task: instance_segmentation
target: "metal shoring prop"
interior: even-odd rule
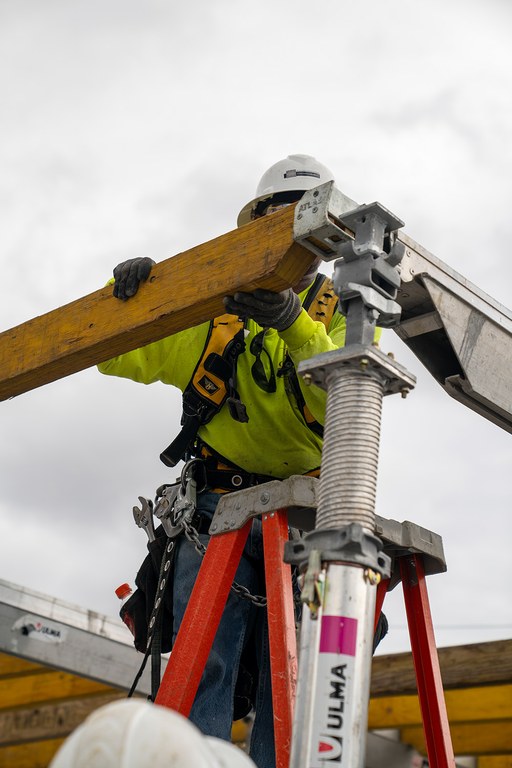
[[[401,392],[403,397],[415,386],[415,377],[373,345],[376,324],[387,328],[399,321],[400,307],[394,300],[401,281],[397,267],[403,252],[393,233],[404,224],[377,202],[340,215],[336,225],[327,224],[327,241],[341,243],[335,248],[342,257],[335,263],[334,286],[347,321],[346,347],[303,361],[298,369],[306,384],[314,384],[328,390],[322,459],[315,530],[305,536],[296,552],[291,541],[284,556],[304,573],[303,603],[298,680],[290,768],[319,768],[336,765],[342,768],[364,768],[376,591],[380,578],[389,576],[390,560],[382,551],[382,542],[375,535],[375,503],[382,403],[383,395]],[[313,228],[303,227],[307,235],[300,239],[319,244]],[[310,201],[303,199],[305,216],[311,208]],[[326,203],[325,219],[333,220]],[[335,231],[342,222],[341,238]],[[354,237],[346,238],[347,227]]]

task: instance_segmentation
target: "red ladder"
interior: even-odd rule
[[[190,712],[252,523],[249,519],[241,528],[211,537],[156,698],[156,703],[174,710],[187,717]],[[285,543],[288,539],[288,519],[286,507],[261,514],[265,565],[273,709],[280,716],[274,717],[276,760],[276,768],[289,768],[294,703],[297,673],[297,652],[291,569],[283,560]],[[396,552],[404,596],[430,768],[454,768],[455,764],[426,584],[423,553],[414,552]],[[390,583],[382,581],[377,590],[376,624]],[[194,643],[190,643],[190,637],[196,638]]]

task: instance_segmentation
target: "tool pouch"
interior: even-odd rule
[[[130,628],[134,637],[134,644],[136,649],[144,654],[147,650],[148,632],[148,627],[155,601],[158,587],[160,570],[162,559],[168,539],[162,527],[160,526],[155,530],[156,540],[147,544],[149,553],[144,560],[137,574],[135,581],[137,588],[129,599],[122,607],[119,614],[124,623]],[[172,645],[173,623],[172,613],[173,605],[173,579],[172,575],[174,562],[172,560],[171,569],[163,598],[162,612],[162,628],[161,653],[170,652]]]

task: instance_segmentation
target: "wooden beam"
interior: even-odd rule
[[[509,683],[512,679],[512,640],[499,641],[438,649],[439,659],[444,688],[459,688],[490,684]],[[417,692],[416,680],[411,653],[375,656],[372,663],[371,696],[411,694]]]
[[[450,730],[455,755],[469,755],[474,756],[512,753],[512,729],[507,721],[490,721],[481,723],[455,724]],[[413,726],[402,729],[400,733],[401,741],[417,749],[421,754],[426,754],[423,728],[419,726]]]
[[[46,741],[39,741],[18,745],[9,746],[0,748],[0,766],[3,768],[46,768],[65,739],[53,739]]]
[[[512,768],[512,755],[497,755],[493,756],[483,756],[478,758],[477,768]]]
[[[0,678],[7,676],[10,676],[22,674],[33,674],[40,671],[45,671],[46,668],[38,664],[30,662],[18,657],[8,654],[0,653]]]
[[[21,743],[28,741],[52,739],[64,737],[70,734],[93,711],[113,701],[126,698],[126,692],[112,692],[106,694],[102,694],[54,703],[22,708],[17,708],[7,711],[0,711],[0,746]]]
[[[100,693],[112,692],[114,689],[103,684],[60,671],[50,671],[39,674],[0,679],[0,711],[11,707],[26,706],[45,701],[51,701]]]
[[[0,334],[0,401],[20,394],[210,319],[224,312],[222,298],[239,290],[254,290],[257,286],[279,291],[295,284],[302,277],[313,260],[313,254],[293,242],[294,205],[163,261],[155,266],[147,283],[142,286],[137,296],[126,302],[113,299],[111,287],[106,287],[87,296]]]
[[[512,684],[497,686],[483,686],[466,689],[453,689],[445,691],[445,698],[450,725],[462,722],[480,722],[488,720],[509,720],[512,729]],[[401,696],[381,697],[370,699],[368,726],[370,730],[396,728],[417,724],[421,725],[422,721],[418,697],[414,695]]]

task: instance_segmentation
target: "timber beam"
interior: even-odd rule
[[[486,721],[482,723],[462,723],[450,724],[450,732],[453,746],[454,754],[461,756],[467,755],[474,756],[505,755],[512,753],[512,730],[506,721]],[[423,726],[401,728],[400,733],[401,741],[415,748],[422,754],[426,754],[426,747]]]
[[[293,241],[294,204],[284,209],[163,261],[154,267],[150,277],[133,299],[123,302],[113,298],[111,286],[104,288],[0,334],[0,401],[23,393],[208,320],[224,312],[222,298],[239,290],[251,291],[258,287],[279,291],[294,285],[304,275],[314,258],[312,253]]]
[[[455,755],[472,755],[478,757],[478,768],[512,768],[512,640],[502,640],[463,646],[440,648],[438,654],[453,747]],[[426,749],[413,662],[411,653],[375,656],[372,663],[371,694],[368,725],[370,730],[399,729],[401,741],[426,755]]]
[[[481,686],[470,688],[445,690],[445,699],[450,726],[459,723],[476,723],[483,724],[488,721],[507,721],[512,724],[512,685]],[[370,730],[390,729],[421,725],[422,719],[418,697],[414,694],[405,696],[388,696],[372,698],[369,705],[368,726]]]
[[[438,649],[439,660],[444,689],[473,687],[483,685],[509,684],[512,680],[512,640],[496,641],[459,646],[447,647]],[[416,679],[411,653],[401,653],[374,657],[372,664],[371,697],[415,694],[417,690]]]

